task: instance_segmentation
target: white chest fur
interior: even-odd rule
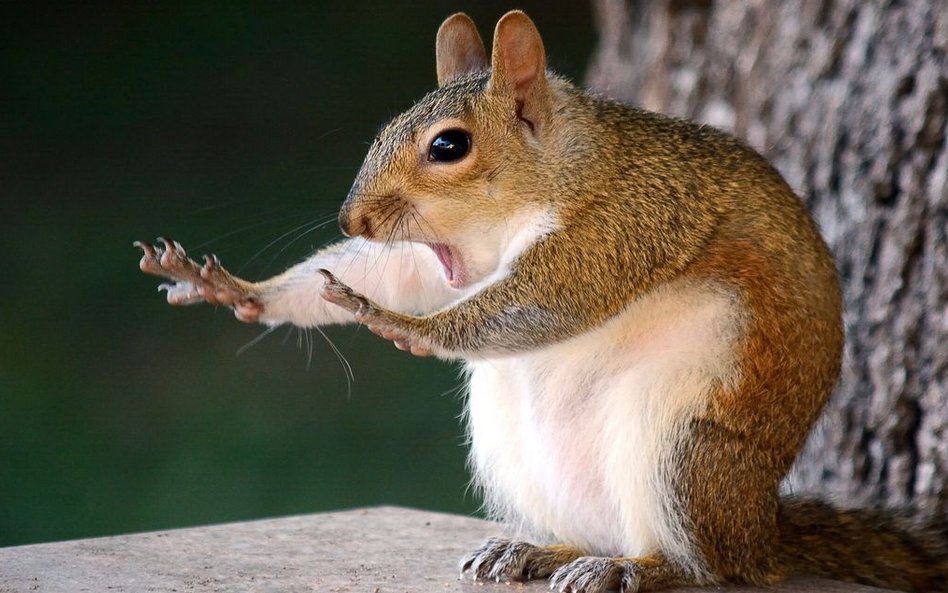
[[[736,380],[735,347],[742,328],[741,304],[735,295],[723,288],[680,281],[653,290],[598,329],[539,351],[513,357],[468,362],[470,377],[468,416],[475,480],[483,490],[489,510],[498,517],[526,530],[531,536],[576,545],[591,554],[633,556],[660,549],[670,556],[691,556],[689,541],[667,506],[673,502],[662,462],[686,421],[703,410],[712,389]]]

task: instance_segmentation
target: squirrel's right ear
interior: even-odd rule
[[[546,74],[546,61],[544,45],[536,27],[530,18],[522,11],[514,10],[505,14],[498,22],[495,29],[492,54],[491,78],[488,87],[490,91],[513,97],[518,110],[517,117],[528,124],[535,131],[547,121],[551,113],[551,102]]]
[[[454,78],[467,73],[488,68],[488,63],[484,43],[472,19],[463,13],[456,13],[445,20],[439,28],[436,39],[436,57],[438,84],[440,88]]]

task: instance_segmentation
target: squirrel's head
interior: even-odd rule
[[[499,267],[509,246],[525,228],[549,223],[549,192],[543,190],[549,170],[543,167],[544,144],[551,137],[554,87],[546,73],[544,45],[534,24],[522,11],[511,11],[497,22],[490,63],[482,40],[472,20],[461,12],[446,19],[437,33],[436,50],[438,87],[384,127],[373,143],[339,215],[340,228],[348,236],[360,236],[379,241],[407,240],[429,244],[442,262],[447,280],[456,288],[478,281]]]

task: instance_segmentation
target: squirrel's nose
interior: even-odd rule
[[[361,213],[359,208],[353,208],[347,202],[340,210],[338,218],[339,227],[344,236],[349,237],[363,236],[367,238],[371,238],[371,226],[366,216]]]

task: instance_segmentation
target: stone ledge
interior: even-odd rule
[[[457,560],[487,537],[500,531],[496,525],[474,518],[390,507],[382,507],[167,531],[5,548],[0,548],[0,593],[156,592],[161,593],[213,592],[346,593],[494,593],[547,591],[545,582],[512,585],[458,580]],[[782,593],[879,593],[879,589],[817,579],[795,579],[769,590],[742,588],[727,591]],[[699,588],[679,591],[695,593]]]

